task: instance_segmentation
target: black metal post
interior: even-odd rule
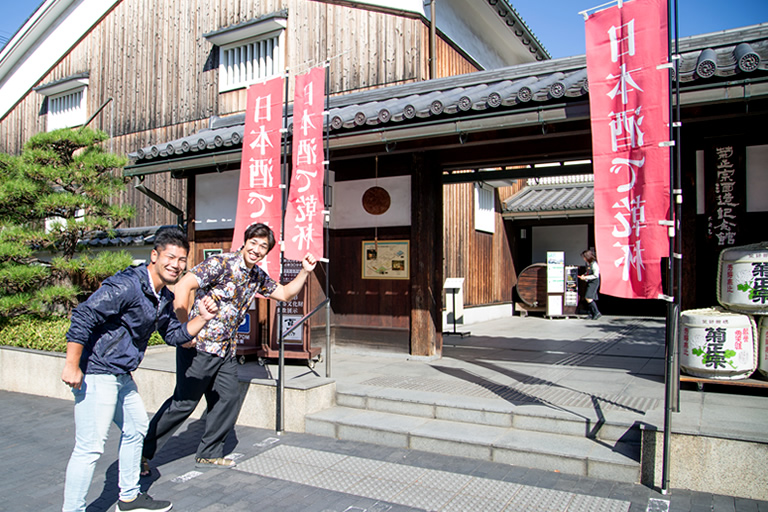
[[[672,88],[673,82],[672,73],[669,71],[669,90],[670,140],[675,142],[670,163],[670,213],[672,220],[669,248],[667,291],[666,336],[665,403],[663,442],[661,494],[669,493],[670,473],[671,417],[673,412],[679,412],[679,375],[678,352],[679,309],[680,298],[679,281],[681,266],[680,261],[681,255],[678,251],[680,234],[681,193],[679,176],[680,155],[679,142],[679,88],[677,88],[677,106],[673,111]],[[668,44],[668,61],[674,70],[674,81],[679,86],[677,12],[677,0],[673,0],[668,5],[667,14],[668,28],[674,22],[674,32],[675,50],[673,55]]]
[[[330,295],[331,291],[330,284],[330,250],[329,246],[330,240],[330,215],[331,199],[325,196],[324,201],[325,210],[324,249],[326,257],[325,268],[325,286],[327,302],[325,308],[325,334],[326,338],[325,351],[325,358],[326,362],[325,371],[326,378],[331,378],[332,369],[332,363],[330,327],[331,316]],[[324,179],[326,195],[331,193],[331,189],[327,186],[329,182],[330,174],[330,147],[329,143],[330,129],[329,101],[330,95],[330,62],[328,59],[325,64],[326,71],[325,76],[325,105],[323,118],[324,122],[325,166],[325,174]]]
[[[288,96],[289,90],[289,74],[287,68],[285,73],[283,125],[282,142],[281,188],[282,190],[281,221],[279,241],[280,259],[280,267],[279,278],[282,283],[285,262],[284,257],[283,244],[285,217],[287,206],[287,196],[289,177],[287,157],[288,153],[288,129],[287,125],[289,100]],[[283,320],[283,304],[281,300],[278,304],[278,344],[279,348],[278,369],[277,420],[276,433],[281,434],[284,430],[284,392],[285,386],[284,379],[284,351]]]

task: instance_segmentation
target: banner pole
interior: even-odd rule
[[[282,284],[285,263],[283,247],[284,247],[285,217],[287,205],[287,185],[289,181],[287,156],[288,152],[288,128],[287,124],[288,118],[289,94],[289,79],[288,68],[285,73],[283,121],[283,131],[281,140],[282,152],[281,179],[282,199],[280,233],[279,237],[280,263],[279,280]],[[278,301],[278,339],[279,353],[278,376],[277,413],[277,433],[281,434],[284,429],[284,351],[283,328],[283,301]]]
[[[675,378],[673,408],[673,412],[680,412],[679,396],[680,392],[679,338],[680,334],[679,326],[682,300],[682,195],[682,157],[681,112],[679,58],[675,58],[675,114],[673,126],[674,130],[675,152],[675,161],[674,178],[672,194],[674,196],[675,250],[673,257],[676,269],[675,273],[677,289],[675,295],[675,342],[673,354],[674,360]],[[679,39],[678,0],[674,0],[675,40],[675,56],[679,57]]]
[[[325,147],[325,192],[324,205],[326,212],[324,236],[324,247],[326,258],[325,266],[326,270],[325,275],[325,283],[326,297],[330,299],[330,259],[331,258],[329,245],[330,241],[330,209],[332,205],[330,197],[326,197],[333,191],[329,186],[330,170],[330,116],[329,112],[330,84],[330,61],[326,61],[325,66],[325,105],[323,118],[325,123],[324,139]],[[325,304],[325,334],[326,338],[325,351],[325,357],[326,361],[325,374],[326,378],[331,378],[332,370],[331,338],[330,331],[331,311],[330,300]]]
[[[673,75],[668,71],[670,123],[669,127],[670,139],[677,143],[673,146],[673,158],[670,158],[670,214],[673,222],[669,240],[668,274],[667,285],[666,347],[665,396],[661,494],[666,495],[669,491],[670,473],[671,414],[679,410],[679,370],[677,348],[678,343],[679,293],[679,254],[677,250],[680,230],[677,192],[679,188],[678,174],[679,162],[679,149],[676,138],[679,134],[679,95],[677,99],[677,109],[673,111],[672,89]],[[675,74],[675,83],[679,76],[677,64],[677,0],[672,0],[667,6],[667,25],[669,30],[673,18],[675,25],[674,35],[675,45],[674,57],[668,37],[668,62],[672,63]]]

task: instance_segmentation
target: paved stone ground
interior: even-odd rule
[[[142,489],[157,498],[172,500],[176,511],[207,512],[219,511],[342,512],[399,512],[429,510],[553,512],[673,511],[678,512],[768,512],[768,502],[673,489],[666,497],[644,486],[618,483],[499,464],[290,433],[277,436],[273,431],[238,426],[228,440],[227,450],[238,462],[238,470],[196,470],[192,459],[203,428],[200,421],[190,421],[157,455],[152,476],[142,479]],[[72,402],[0,391],[0,451],[4,465],[0,479],[0,511],[29,511],[42,512],[60,510],[65,467],[74,442]],[[114,510],[117,497],[117,428],[112,428],[104,457],[98,463],[88,499],[88,512]]]

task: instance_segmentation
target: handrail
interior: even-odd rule
[[[328,303],[330,302],[330,296],[324,300],[316,307],[310,312],[304,316],[296,322],[286,331],[281,334],[283,339],[296,329]]]
[[[324,306],[329,309],[330,297],[328,297],[317,306],[310,312],[296,322],[287,330],[281,333],[279,337],[279,349],[278,390],[276,397],[276,430],[278,434],[282,433],[284,424],[284,409],[283,405],[284,399],[284,372],[283,368],[284,354],[284,341],[287,336],[304,323]],[[326,356],[330,361],[330,346],[328,326],[326,326]],[[328,317],[325,322],[329,322]],[[327,372],[326,377],[330,377]]]

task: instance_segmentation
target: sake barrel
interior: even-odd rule
[[[758,333],[759,331],[758,346],[759,353],[758,362],[758,370],[764,377],[768,378],[768,316],[762,316],[760,319]]]
[[[756,314],[763,315],[768,314],[768,242],[724,249],[719,255],[718,272],[717,301],[724,307],[730,310],[748,314]]]
[[[757,330],[754,320],[748,315],[731,312],[720,308],[708,308],[681,312],[680,359],[681,370],[693,376],[718,380],[735,380],[749,377],[757,368]]]
[[[527,267],[520,272],[516,286],[517,293],[525,305],[532,307],[545,307],[547,303],[547,263],[536,263]]]

